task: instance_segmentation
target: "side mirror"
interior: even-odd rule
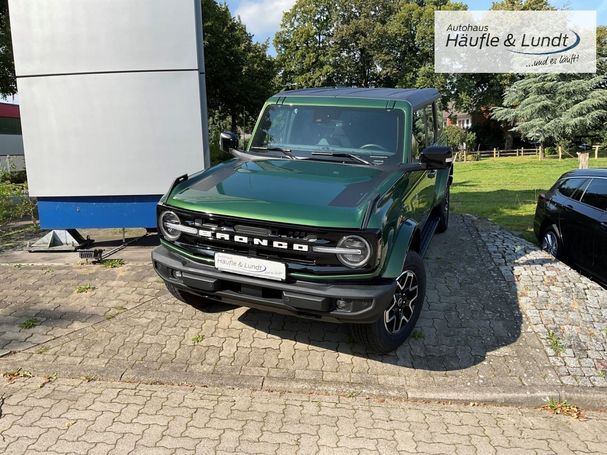
[[[420,162],[427,165],[428,168],[433,169],[440,169],[449,168],[452,163],[452,151],[450,147],[437,145],[433,145],[424,149],[421,153]]]
[[[226,153],[230,153],[230,149],[237,149],[239,144],[239,138],[237,134],[233,132],[229,131],[225,131],[220,133],[219,145],[221,150]]]

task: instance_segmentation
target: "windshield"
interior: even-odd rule
[[[398,109],[339,107],[272,105],[267,107],[262,116],[248,150],[256,153],[273,148],[287,150],[297,157],[318,159],[327,154],[350,154],[376,165],[401,163],[402,159],[403,112]]]

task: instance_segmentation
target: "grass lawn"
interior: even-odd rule
[[[452,189],[452,207],[454,211],[472,214],[489,219],[509,230],[518,234],[531,241],[536,241],[533,232],[533,222],[537,198],[539,194],[548,190],[563,173],[578,167],[578,159],[563,159],[562,161],[552,158],[540,161],[536,158],[514,158],[491,159],[475,162],[459,162],[455,163],[454,182]],[[600,167],[607,168],[607,158],[590,159],[590,167]]]

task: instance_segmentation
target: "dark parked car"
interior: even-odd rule
[[[563,175],[549,191],[539,197],[535,216],[534,229],[542,248],[556,257],[565,261],[591,275],[603,284],[607,286],[607,169],[587,169],[573,171]]]

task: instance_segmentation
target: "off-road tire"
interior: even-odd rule
[[[205,298],[182,290],[170,283],[165,283],[166,287],[170,294],[178,300],[185,303],[196,307],[205,305],[207,301]]]
[[[445,232],[448,228],[449,224],[450,204],[450,190],[448,187],[445,197],[441,203],[438,207],[438,217],[439,221],[436,230],[437,233],[441,233]]]
[[[425,267],[422,259],[418,253],[410,250],[405,261],[402,274],[395,280],[398,284],[395,290],[395,294],[387,305],[377,322],[369,324],[351,324],[352,337],[372,351],[378,353],[388,353],[399,347],[409,336],[412,332],[420,315],[425,298],[426,280]],[[388,320],[391,308],[394,312],[395,305],[399,307],[398,303],[399,296],[402,300],[404,295],[400,286],[403,280],[410,276],[411,271],[417,282],[417,293],[413,307],[407,306],[406,310],[411,310],[410,317],[395,334],[389,330],[390,325]]]

